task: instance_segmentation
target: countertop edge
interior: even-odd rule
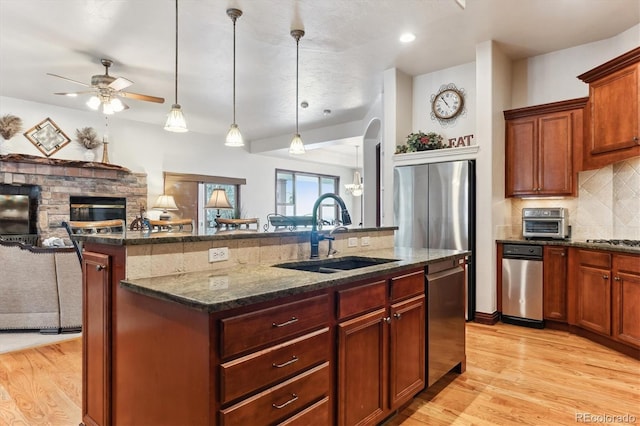
[[[284,277],[288,279],[299,280],[302,284],[271,289],[208,303],[173,292],[151,287],[147,284],[154,280],[173,280],[179,283],[195,279],[204,280],[210,277],[224,277],[233,274],[259,274],[267,268],[272,268],[274,265],[260,265],[246,266],[243,271],[238,272],[233,266],[227,270],[213,271],[200,271],[161,277],[157,277],[141,279],[125,279],[120,282],[121,287],[131,292],[183,305],[192,309],[209,313],[219,312],[263,302],[276,300],[280,298],[311,292],[376,277],[382,274],[386,275],[426,266],[435,263],[448,260],[459,259],[470,255],[471,251],[452,251],[440,256],[430,258],[420,257],[408,257],[385,264],[331,274],[323,274],[277,268],[279,274],[274,278],[265,279],[265,285],[272,280],[279,281]],[[373,254],[368,257],[381,257]]]
[[[640,255],[640,248],[625,246],[600,243],[594,243],[583,241],[559,240],[536,240],[514,239],[497,239],[495,243],[510,244],[517,244],[559,246],[582,248],[594,250],[617,252],[631,254]]]

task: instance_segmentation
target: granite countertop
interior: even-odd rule
[[[583,248],[597,250],[604,250],[613,252],[617,252],[633,254],[640,254],[640,247],[634,247],[618,245],[614,245],[605,243],[595,243],[587,242],[584,240],[537,240],[515,239],[503,239],[501,240],[496,240],[497,243],[508,244],[546,245],[561,246]]]
[[[128,230],[123,233],[99,234],[74,234],[71,239],[78,241],[120,246],[154,244],[192,242],[218,240],[247,239],[279,237],[290,237],[310,234],[312,228],[304,228],[293,231],[285,230],[269,231],[240,229],[215,231],[211,233],[203,234],[188,232],[156,232],[142,231],[138,230],[134,231]],[[384,227],[360,228],[350,228],[346,231],[336,231],[336,234],[345,233],[356,233],[380,231],[394,231],[399,228],[396,226],[388,226]],[[327,227],[318,231],[322,233],[327,233],[334,227]]]
[[[215,271],[202,271],[148,278],[130,279],[121,280],[121,286],[133,292],[182,304],[197,310],[208,312],[216,312],[288,296],[331,287],[377,276],[381,273],[393,273],[449,259],[461,258],[471,253],[466,251],[435,249],[390,248],[368,251],[361,256],[366,257],[389,259],[397,259],[391,262],[358,269],[327,274],[294,270],[276,267],[270,264],[258,265],[243,265]]]

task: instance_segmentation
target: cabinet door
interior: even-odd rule
[[[640,349],[640,256],[614,255],[614,262],[613,283],[613,334],[614,338]]]
[[[411,398],[425,386],[425,296],[421,295],[405,301],[391,305],[390,356],[390,402],[392,410]],[[424,281],[421,273],[420,278]]]
[[[110,406],[111,380],[110,361],[111,348],[110,323],[111,301],[110,272],[111,268],[110,257],[107,255],[84,251],[82,264],[83,272],[83,391],[82,417],[84,424],[88,426],[100,425],[105,426],[110,424]]]
[[[386,309],[380,309],[344,322],[338,325],[338,424],[343,426],[350,425],[362,425],[375,424],[382,420],[387,404],[386,395],[388,375],[387,370],[388,362],[387,358],[388,332]]]
[[[567,274],[567,249],[563,247],[544,246],[544,252],[543,275],[543,311],[545,319],[567,322],[567,290],[566,286]]]
[[[505,160],[506,170],[506,185],[505,189],[507,197],[532,194],[538,188],[537,171],[538,151],[537,147],[538,131],[535,117],[526,117],[507,121],[506,126],[506,143],[505,150],[506,156]]]
[[[594,267],[581,265],[578,269],[577,290],[578,294],[577,309],[577,322],[579,326],[592,331],[606,335],[611,335],[611,294],[610,271],[606,269],[602,269]]]
[[[538,123],[538,148],[539,158],[537,164],[537,179],[538,183],[537,194],[542,195],[571,195],[573,191],[573,112],[560,112],[540,117]]]
[[[637,155],[640,151],[638,145],[638,138],[640,134],[639,102],[640,78],[640,64],[634,64],[611,74],[590,84],[591,132],[587,149],[587,155],[596,156],[622,150],[631,150],[635,153],[629,156]]]

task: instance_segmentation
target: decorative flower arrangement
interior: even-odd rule
[[[396,154],[411,152],[434,150],[438,149],[449,148],[449,146],[443,143],[444,138],[440,135],[434,132],[423,133],[421,130],[416,133],[412,133],[407,136],[406,145],[400,145],[396,146]]]
[[[76,129],[76,140],[86,148],[90,150],[98,147],[102,142],[98,139],[97,134],[93,128],[89,127],[86,127],[81,129]]]
[[[10,114],[0,117],[0,134],[5,140],[9,140],[16,134],[21,131],[22,127],[22,120],[18,117]]]

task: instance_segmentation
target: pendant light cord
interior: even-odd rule
[[[233,23],[233,124],[236,125],[236,23],[237,17],[232,17]]]
[[[178,104],[178,0],[175,0],[175,7],[176,8],[175,15],[175,29],[176,27],[175,36],[175,92],[175,104]]]
[[[299,105],[298,107],[299,95],[299,42],[300,36],[296,37],[296,134],[299,134],[298,125]]]

